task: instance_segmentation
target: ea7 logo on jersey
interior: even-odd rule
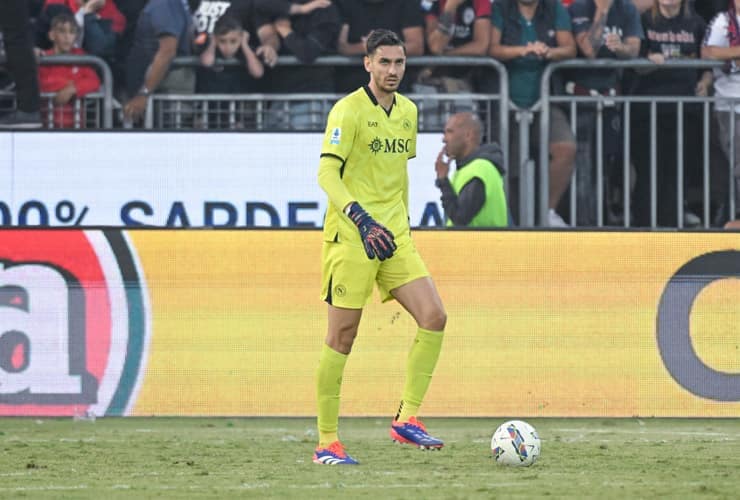
[[[12,415],[67,416],[88,412],[98,415],[126,415],[133,403],[148,345],[148,309],[140,272],[128,241],[122,231],[49,231],[22,229],[3,231],[0,252],[0,416]]]
[[[390,139],[388,138],[383,139],[376,137],[367,145],[373,154],[384,153],[396,154],[397,153],[408,153],[411,146],[411,139],[395,138]]]

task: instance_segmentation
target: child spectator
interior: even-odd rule
[[[199,93],[239,93],[255,91],[254,80],[262,77],[264,73],[264,66],[250,45],[250,33],[243,29],[238,19],[230,16],[222,16],[216,21],[213,33],[206,49],[200,56],[200,61],[204,68],[199,68],[197,80]],[[237,60],[241,62],[241,66],[227,66],[214,64],[219,60]]]
[[[54,128],[85,127],[84,107],[81,102],[80,108],[75,108],[75,99],[81,98],[90,93],[100,89],[100,81],[96,72],[88,66],[61,64],[39,66],[39,77],[40,89],[42,93],[55,93],[54,97],[46,103],[47,108],[42,110],[42,116],[45,126],[49,127],[48,119],[50,114],[48,107],[52,106]],[[79,28],[73,16],[68,13],[61,13],[52,19],[48,38],[52,41],[52,48],[43,55],[85,54],[84,50],[74,47],[74,42],[78,34]]]
[[[193,15],[194,28],[195,34],[193,44],[193,54],[199,57],[208,48],[213,37],[215,26],[217,21],[233,8],[250,10],[253,10],[253,0],[201,0]],[[257,32],[252,30],[250,25],[242,24],[242,27],[253,35]],[[231,14],[231,17],[239,18],[237,15]]]
[[[122,35],[126,27],[126,20],[112,0],[45,0],[42,16],[40,29],[48,28],[44,24],[44,18],[51,19],[58,14],[68,9],[74,16],[79,28],[75,46],[83,49],[86,53],[110,60],[114,57],[117,38]],[[49,45],[44,45],[42,40],[40,46],[47,49],[53,42],[49,41]]]
[[[196,78],[196,92],[208,94],[233,94],[253,92],[258,92],[257,81],[264,75],[264,65],[250,45],[250,33],[244,29],[238,19],[229,15],[224,15],[217,20],[204,52],[200,56],[200,61],[203,66],[197,69]],[[234,123],[237,117],[226,116],[230,113],[227,102],[221,101],[212,106],[208,111],[209,119],[209,127],[223,128],[219,124],[223,122]],[[238,61],[239,65],[221,65],[219,61]],[[239,127],[245,126],[245,117],[239,116]],[[248,111],[252,107],[247,105]]]

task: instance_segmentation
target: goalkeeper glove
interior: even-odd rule
[[[376,257],[381,261],[392,257],[396,247],[393,233],[382,225],[376,222],[357,202],[353,202],[349,207],[347,214],[357,227],[359,231],[366,253],[369,259]]]

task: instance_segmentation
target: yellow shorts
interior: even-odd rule
[[[321,299],[334,306],[352,309],[361,309],[371,300],[374,282],[377,283],[383,303],[392,299],[390,291],[419,278],[430,275],[412,240],[408,240],[394,252],[393,257],[382,262],[376,258],[368,259],[363,247],[328,241],[323,242],[322,255],[322,290]]]

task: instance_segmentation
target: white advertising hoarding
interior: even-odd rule
[[[0,224],[18,226],[109,226],[202,227],[321,227],[327,202],[326,197],[316,182],[322,133],[247,133],[91,132],[66,132],[0,133],[0,174],[4,180],[0,185]],[[441,134],[419,134],[416,158],[409,162],[411,225],[416,226],[441,226],[443,217],[439,191],[434,185],[434,162],[441,147]]]

